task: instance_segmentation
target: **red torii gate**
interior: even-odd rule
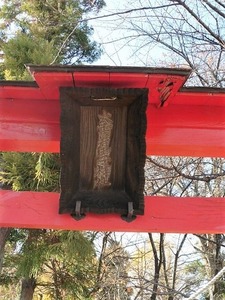
[[[60,146],[60,135],[59,118],[60,114],[59,95],[59,87],[100,87],[123,88],[149,88],[149,101],[147,111],[147,131],[146,135],[147,155],[176,156],[225,157],[225,89],[207,88],[188,88],[183,86],[191,71],[187,69],[120,67],[85,66],[28,66],[29,69],[35,80],[34,82],[25,82],[1,81],[0,86],[0,151],[59,152]],[[112,214],[98,215],[90,213],[86,218],[78,222],[72,219],[70,215],[58,215],[58,208],[59,194],[55,193],[27,192],[16,192],[0,190],[0,227],[43,228],[82,230],[156,232],[225,233],[225,198],[205,198],[199,197],[187,198],[165,197],[145,197],[145,214],[131,223],[126,223],[117,215]]]

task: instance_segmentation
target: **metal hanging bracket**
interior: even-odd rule
[[[86,215],[82,213],[81,212],[81,201],[76,201],[75,211],[76,212],[71,214],[71,215],[74,219],[78,221],[84,218],[85,218]]]
[[[121,215],[121,217],[124,221],[129,222],[131,222],[136,219],[136,216],[132,213],[134,213],[133,204],[133,202],[128,202],[128,214],[126,215]]]

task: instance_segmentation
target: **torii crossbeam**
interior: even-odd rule
[[[225,90],[209,88],[184,88],[183,86],[190,73],[189,69],[166,69],[121,67],[83,66],[28,66],[35,80],[34,82],[12,82],[4,81],[0,83],[0,151],[59,152],[60,146],[60,122],[59,87],[98,87],[121,88],[149,88],[149,98],[147,110],[147,131],[146,135],[147,155],[207,157],[225,157]],[[87,230],[166,232],[224,233],[225,229],[225,203],[224,198],[205,198],[145,197],[145,216],[138,216],[136,220],[131,223],[124,222],[116,215],[110,214],[104,215],[88,214],[86,218],[78,222],[74,220],[68,215],[58,215],[58,203],[59,195],[55,193],[21,192],[0,191],[0,226],[7,227],[45,228]]]

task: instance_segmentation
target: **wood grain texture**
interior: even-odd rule
[[[146,118],[145,113],[147,105],[148,95],[148,90],[144,89],[70,88],[61,88],[61,159],[62,163],[61,180],[60,213],[73,213],[76,205],[76,201],[81,201],[81,207],[82,213],[89,211],[97,213],[110,213],[114,212],[122,214],[126,214],[129,201],[134,203],[135,214],[144,214],[144,208],[143,194],[144,182],[145,143],[146,123]]]

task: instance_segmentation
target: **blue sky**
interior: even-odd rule
[[[139,48],[142,42],[144,44],[146,40],[132,38],[128,40],[124,37],[135,34],[135,32],[129,31],[125,28],[130,25],[127,21],[136,16],[134,22],[138,21],[137,14],[133,13],[127,14],[94,20],[90,22],[94,29],[93,39],[102,45],[103,53],[100,59],[93,64],[98,65],[127,66],[155,66],[160,59],[164,60],[163,56],[165,55],[166,51],[154,45],[148,45],[139,50]],[[139,1],[130,0],[126,1],[120,1],[116,0],[112,1],[106,0],[106,5],[98,15],[107,15],[113,13],[120,12],[143,6]]]

